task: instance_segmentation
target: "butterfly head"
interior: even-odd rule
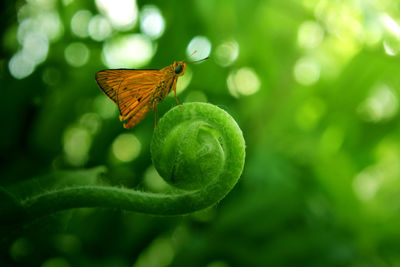
[[[174,62],[173,67],[174,67],[174,71],[175,75],[179,76],[183,75],[186,69],[186,63],[185,63],[181,61],[177,61],[179,62]]]

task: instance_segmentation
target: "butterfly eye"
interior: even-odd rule
[[[178,65],[176,66],[174,72],[175,70],[175,74],[177,74],[181,73],[183,69],[181,65]]]

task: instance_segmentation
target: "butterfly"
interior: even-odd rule
[[[174,96],[178,104],[180,103],[176,96],[176,87],[178,78],[184,74],[186,69],[186,64],[182,61],[175,61],[174,63],[160,70],[152,69],[145,69],[141,70],[133,69],[109,69],[100,71],[96,73],[95,78],[97,83],[103,92],[118,106],[120,114],[119,117],[121,121],[124,121],[123,128],[130,129],[137,125],[147,114],[153,108],[155,112],[155,126],[157,123],[157,104],[161,102],[171,91],[174,91]]]
[[[174,91],[174,96],[179,106],[180,103],[176,96],[176,87],[178,78],[185,73],[186,67],[185,60],[181,61],[176,61],[172,64],[160,70],[152,69],[145,69],[141,70],[133,69],[108,69],[97,72],[95,76],[97,83],[103,92],[118,106],[120,114],[120,121],[124,121],[123,127],[129,129],[137,125],[147,114],[153,108],[155,112],[155,128],[157,125],[157,104],[161,102],[171,91]],[[206,58],[188,63],[199,62],[208,59]],[[192,55],[197,52],[195,50]]]

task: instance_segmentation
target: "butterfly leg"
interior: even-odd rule
[[[155,116],[155,125],[154,129],[156,129],[158,120],[158,113],[157,106],[157,102],[154,101],[153,103],[153,107]]]
[[[177,102],[178,103],[181,110],[182,111],[183,111],[182,106],[182,105],[179,101],[176,95],[176,86],[174,89],[174,96]]]
[[[157,107],[158,103],[162,101],[163,100],[162,98],[158,96],[159,97],[155,97],[152,101],[153,109],[155,113],[155,128],[153,129],[156,129],[158,121],[158,111]]]

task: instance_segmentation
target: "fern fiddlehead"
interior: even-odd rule
[[[150,193],[112,186],[83,185],[77,186],[68,186],[50,191],[39,193],[24,200],[20,203],[28,218],[34,218],[66,209],[84,207],[109,207],[159,215],[176,215],[189,213],[206,208],[218,202],[231,190],[238,180],[243,170],[245,157],[245,145],[241,130],[230,115],[214,105],[202,103],[189,103],[179,107],[175,107],[165,114],[154,133],[151,145],[151,151],[153,163],[156,169],[165,180],[177,189],[169,193]]]

